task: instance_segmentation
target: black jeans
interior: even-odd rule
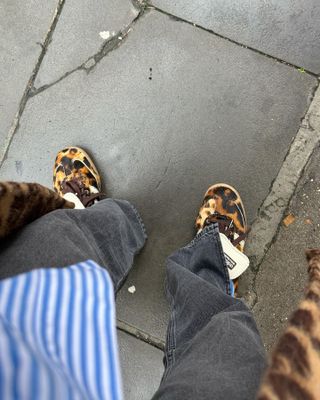
[[[169,324],[165,354],[165,372],[160,386],[153,399],[193,400],[198,399],[247,399],[254,399],[265,364],[265,353],[252,314],[242,301],[229,296],[229,280],[217,228],[214,224],[204,230],[187,246],[179,250],[168,258],[167,267],[167,293],[171,306],[171,316]],[[91,259],[108,270],[117,291],[131,268],[134,256],[144,245],[146,236],[142,221],[133,207],[125,201],[107,199],[85,210],[57,210],[35,221],[10,238],[0,243],[0,279],[41,267],[60,267]]]

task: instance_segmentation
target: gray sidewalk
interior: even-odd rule
[[[58,151],[67,145],[80,145],[91,153],[101,171],[107,193],[112,197],[128,199],[135,204],[144,219],[149,235],[147,246],[137,259],[133,270],[116,300],[125,390],[128,400],[149,398],[161,379],[163,347],[169,308],[163,292],[166,256],[193,238],[193,223],[204,192],[213,182],[224,181],[236,186],[243,197],[253,229],[249,245],[253,268],[242,281],[242,291],[255,310],[266,342],[271,345],[276,322],[262,323],[274,314],[269,292],[264,289],[264,274],[272,271],[273,280],[268,282],[281,298],[282,290],[276,283],[279,271],[276,267],[279,259],[265,257],[303,169],[319,140],[319,134],[304,118],[316,92],[320,70],[320,3],[314,0],[306,4],[296,1],[258,1],[254,7],[248,0],[240,2],[216,0],[180,1],[156,0],[152,3],[126,0],[59,0],[21,2],[5,0],[0,4],[0,45],[3,61],[0,67],[1,94],[0,106],[0,179],[36,181],[51,187],[53,159]],[[295,289],[303,284],[304,275],[295,275]],[[127,290],[132,284],[137,288],[134,295]],[[269,230],[259,229],[265,221]],[[283,316],[290,309],[288,299]],[[270,205],[265,202],[273,196]]]

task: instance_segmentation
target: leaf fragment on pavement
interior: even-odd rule
[[[283,224],[287,227],[292,224],[295,220],[295,216],[292,214],[288,214],[283,220]]]

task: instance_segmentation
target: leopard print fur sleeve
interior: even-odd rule
[[[66,200],[53,191],[39,184],[35,183],[0,182],[0,239],[2,239],[21,228],[25,225],[46,214],[56,209],[63,208],[74,208],[74,204]]]
[[[306,290],[304,299],[299,306],[290,319],[288,326],[280,338],[273,352],[270,365],[267,370],[262,383],[257,399],[260,400],[301,400],[313,400],[320,399],[320,250],[316,249],[311,249],[306,251],[308,265],[309,281]]]

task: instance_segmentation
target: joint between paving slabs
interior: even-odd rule
[[[301,72],[306,73],[314,77],[319,78],[320,75],[309,70],[304,68],[303,66],[296,65],[269,54],[250,46],[241,43],[233,39],[229,38],[210,29],[202,26],[198,24],[175,15],[149,3],[148,9],[152,9],[161,13],[178,22],[183,22],[193,26],[196,28],[203,30],[218,37],[219,38],[227,41],[241,47],[252,51],[258,54],[268,58],[272,60],[288,66],[300,71]]]
[[[132,2],[136,8],[138,8],[139,12],[135,18],[124,28],[116,32],[114,36],[104,41],[100,48],[98,52],[86,59],[87,60],[77,67],[65,73],[61,77],[54,81],[48,84],[46,84],[38,88],[33,87],[30,93],[30,97],[32,97],[55,85],[60,82],[66,78],[70,75],[77,71],[85,71],[88,75],[96,67],[98,63],[110,53],[120,47],[124,43],[133,27],[140,18],[145,14],[146,10],[144,5],[137,6],[136,2]]]
[[[136,338],[137,339],[142,341],[162,351],[164,351],[165,347],[165,342],[162,340],[153,336],[138,328],[137,328],[130,324],[126,322],[119,319],[117,319],[117,323],[116,324],[118,329]]]
[[[135,8],[139,10],[140,11],[142,10],[143,11],[149,6],[149,2],[146,0],[131,0],[131,2]]]
[[[249,46],[247,46],[226,37],[192,22],[179,17],[154,6],[149,2],[145,0],[131,0],[131,2],[135,8],[139,10],[138,14],[131,23],[127,25],[124,29],[120,30],[111,38],[106,40],[102,45],[100,49],[97,53],[90,57],[83,63],[79,66],[67,72],[53,82],[44,85],[39,88],[31,87],[29,94],[31,98],[58,83],[73,73],[80,70],[90,73],[103,58],[116,49],[124,42],[133,26],[142,16],[149,11],[154,10],[161,13],[178,22],[183,22],[194,26],[195,27],[242,47],[253,51],[259,54],[296,69],[302,69],[298,66],[287,62],[278,58],[262,52]],[[303,72],[317,77],[319,76],[310,71],[303,69]]]
[[[277,239],[283,217],[289,208],[292,201],[296,193],[297,187],[303,176],[315,151],[319,148],[320,140],[320,116],[316,109],[320,103],[320,88],[318,85],[313,92],[313,98],[305,115],[302,119],[298,132],[293,140],[282,165],[277,176],[271,185],[267,196],[259,209],[255,220],[249,238],[252,237],[251,242],[247,253],[251,261],[251,266],[246,286],[246,292],[242,297],[251,309],[258,303],[258,294],[256,291],[256,279],[261,267],[270,248],[274,244]],[[278,196],[274,195],[278,191],[274,189],[281,187],[286,184],[292,188],[286,193],[284,192]],[[299,161],[301,169],[290,177],[291,169],[297,169],[297,166],[292,165],[296,159]],[[314,125],[310,122],[314,117]],[[303,158],[299,159],[299,153]],[[262,229],[266,226],[265,230]]]
[[[66,0],[58,0],[58,2],[52,21],[46,35],[43,43],[38,43],[41,48],[41,52],[39,56],[34,69],[30,77],[18,107],[18,110],[13,120],[3,146],[0,150],[0,170],[7,157],[7,155],[10,145],[15,134],[19,128],[20,120],[28,99],[38,94],[61,81],[73,73],[79,70],[83,70],[89,73],[104,57],[123,43],[133,26],[137,21],[147,10],[147,3],[143,0],[131,0],[134,7],[138,9],[139,11],[136,17],[123,29],[118,32],[115,37],[105,41],[98,52],[87,59],[84,63],[70,71],[67,72],[57,80],[51,83],[38,88],[34,87],[34,83],[47,50],[52,40],[52,37],[61,13]]]
[[[264,253],[262,257],[257,256],[253,255],[249,257],[252,264],[250,273],[252,274],[252,278],[251,278],[247,288],[247,293],[244,294],[243,299],[249,307],[249,308],[253,309],[258,302],[259,298],[258,294],[256,290],[256,281],[260,268],[264,261],[269,251],[272,246],[276,241],[280,230],[283,217],[289,209],[292,201],[296,193],[296,190],[294,190],[291,195],[287,203],[286,207],[283,207],[282,215],[278,225],[277,226],[271,241],[266,244],[264,248]],[[304,166],[299,178],[296,183],[296,187],[303,176],[304,171],[306,170],[313,155],[315,151],[319,149],[320,139],[314,148],[312,152],[309,156]],[[264,210],[260,211],[260,216],[264,219]]]
[[[57,24],[64,5],[66,0],[59,0],[56,8],[49,28],[44,39],[43,43],[37,43],[41,46],[41,51],[34,68],[28,81],[25,89],[19,104],[18,109],[14,118],[3,146],[0,152],[0,169],[7,156],[8,151],[13,138],[19,127],[20,119],[22,115],[29,97],[33,89],[34,82],[39,71],[42,62],[52,38],[52,36]]]

